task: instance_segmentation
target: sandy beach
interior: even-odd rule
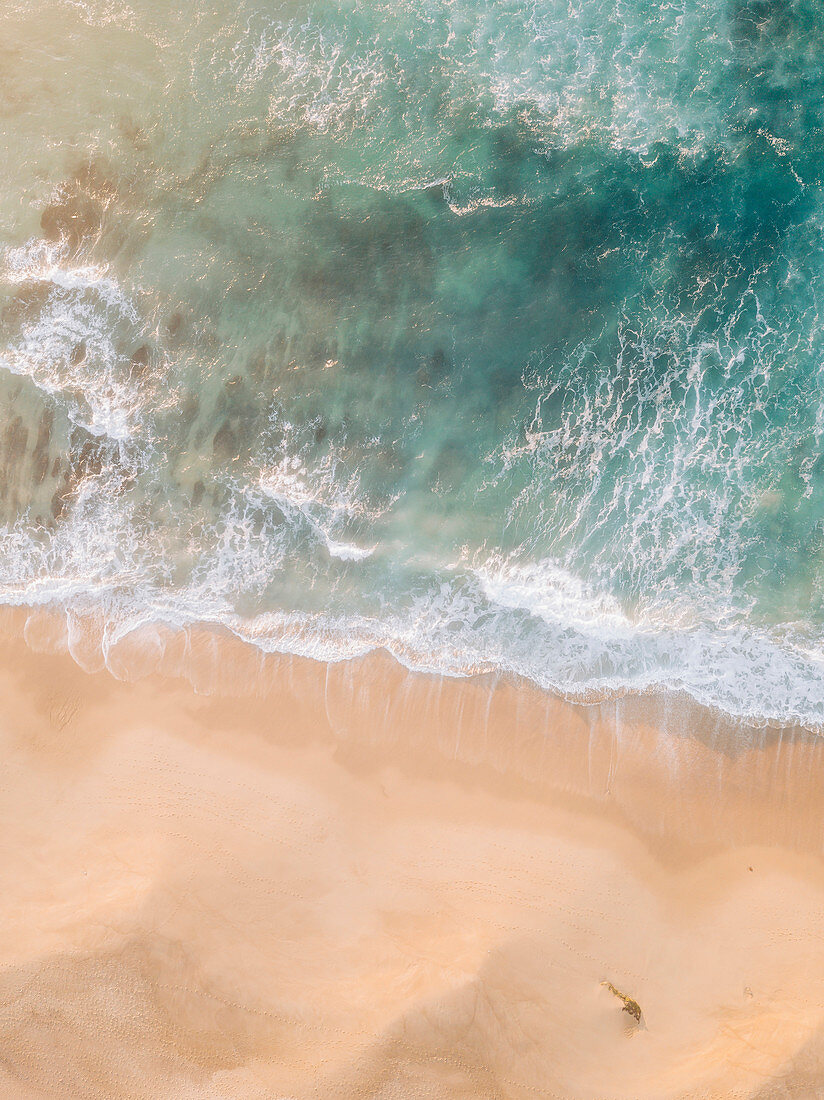
[[[0,655],[3,754],[0,1093],[8,1098],[479,1098],[584,1098],[811,1097],[824,1095],[824,874],[818,792],[820,742],[797,731],[752,730],[733,753],[725,726],[678,701],[631,700],[595,707],[572,706],[513,683],[445,680],[407,673],[384,655],[334,666],[262,655],[207,632],[135,640],[108,659],[115,670],[84,671],[65,647],[93,667],[95,647],[64,638],[54,620],[19,612],[7,617]],[[641,1009],[638,1022],[609,985]]]

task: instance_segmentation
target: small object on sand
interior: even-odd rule
[[[631,1015],[636,1021],[640,1023],[642,1014],[639,1004],[634,1000],[621,992],[609,981],[606,981],[601,984],[606,986],[613,995],[623,1002],[623,1010]]]

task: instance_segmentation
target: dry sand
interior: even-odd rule
[[[406,673],[385,656],[333,667],[260,655],[206,632],[135,638],[109,652],[109,665],[123,679],[77,667],[53,621],[20,613],[9,620],[0,647],[0,733],[3,759],[0,1095],[12,1098],[376,1098],[397,1100],[824,1096],[824,880],[820,741],[800,731],[749,730],[716,720],[680,699],[628,700],[590,707],[573,706],[510,682],[448,681]],[[75,633],[67,642],[87,669],[102,663],[95,646]],[[637,1024],[605,982],[638,1001],[644,1015]]]

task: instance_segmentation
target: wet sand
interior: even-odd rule
[[[676,698],[628,699],[586,707],[552,699],[522,684],[501,680],[453,681],[407,673],[385,654],[335,666],[260,654],[213,632],[148,633],[111,649],[106,669],[92,633],[66,638],[53,619],[21,612],[7,616],[0,645],[0,734],[3,757],[0,1095],[11,1098],[428,1098],[582,1098],[824,1097],[824,887],[821,741],[800,730],[746,729]],[[605,982],[638,1003],[643,1014],[637,1022]]]

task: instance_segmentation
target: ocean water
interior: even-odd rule
[[[64,608],[72,632],[103,612],[105,648],[145,624],[217,623],[264,648],[338,659],[383,646],[411,667],[461,674],[503,669],[575,697],[673,688],[734,714],[775,722],[824,724],[824,7],[816,0],[403,0],[393,2],[5,0],[0,23],[0,602]]]

